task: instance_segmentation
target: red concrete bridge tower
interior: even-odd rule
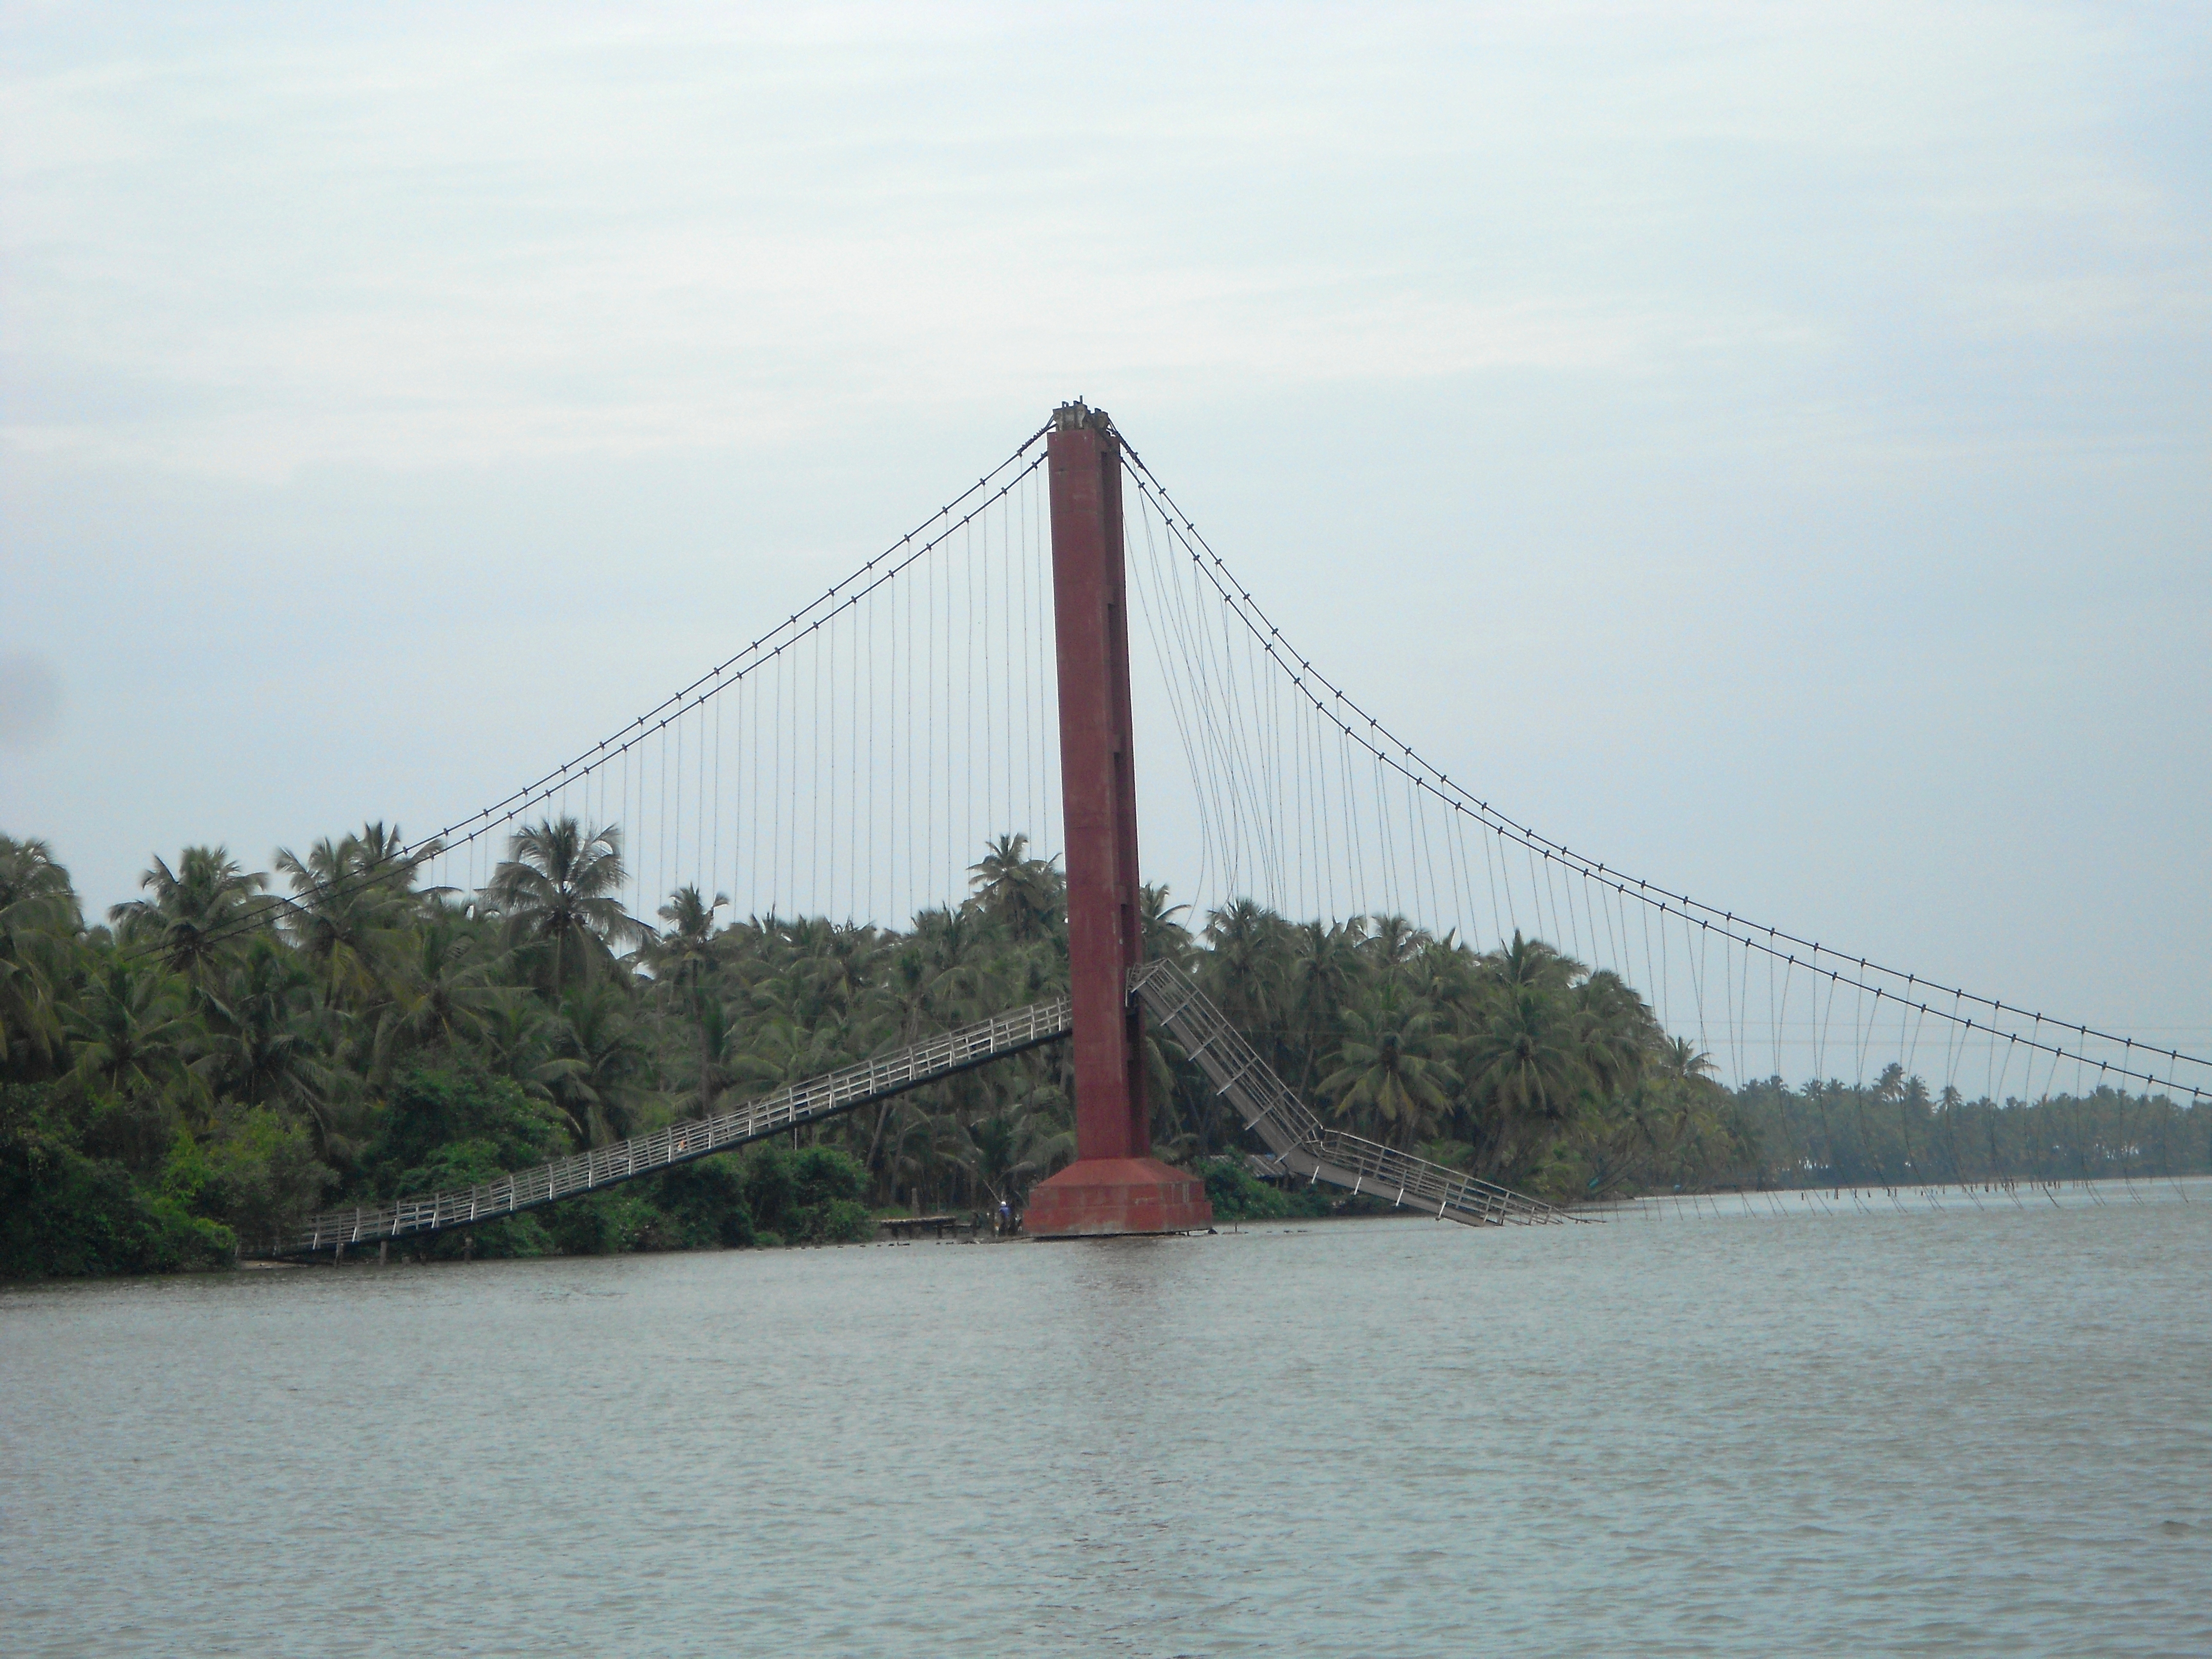
[[[1119,438],[1106,415],[1076,402],[1059,408],[1048,439],[1072,1002],[1078,1160],[1032,1190],[1023,1231],[1043,1237],[1181,1232],[1212,1224],[1202,1181],[1151,1157],[1141,1011],[1129,995],[1129,977],[1142,955]]]

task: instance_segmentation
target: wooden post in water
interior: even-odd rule
[[[1202,1182],[1151,1158],[1141,1012],[1129,994],[1129,977],[1142,953],[1119,440],[1107,416],[1077,401],[1057,409],[1048,441],[1059,709],[1061,744],[1078,1160],[1031,1192],[1023,1231],[1038,1237],[1187,1231],[1212,1224]]]

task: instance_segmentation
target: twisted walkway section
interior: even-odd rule
[[[726,1113],[692,1120],[470,1188],[400,1199],[394,1203],[324,1212],[276,1237],[240,1249],[241,1256],[267,1258],[291,1256],[477,1224],[725,1151],[861,1107],[1066,1036],[1073,1026],[1070,1005],[1064,998],[1005,1014],[798,1084]]]
[[[1537,1200],[1352,1134],[1327,1127],[1244,1041],[1188,974],[1163,958],[1142,964],[1131,975],[1132,990],[1149,1012],[1169,1030],[1289,1171],[1357,1192],[1370,1193],[1470,1225],[1536,1224],[1583,1219]]]

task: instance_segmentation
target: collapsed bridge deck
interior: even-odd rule
[[[283,1258],[474,1226],[738,1147],[867,1105],[1069,1036],[1072,1006],[1061,998],[994,1017],[785,1088],[727,1112],[682,1122],[474,1186],[319,1212],[283,1233],[241,1248],[245,1258]],[[1161,959],[1143,964],[1131,975],[1131,993],[1180,1044],[1287,1172],[1469,1224],[1543,1224],[1583,1218],[1491,1182],[1326,1126],[1267,1065],[1186,972]]]

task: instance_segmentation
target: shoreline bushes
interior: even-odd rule
[[[147,871],[144,896],[88,925],[66,872],[43,842],[0,836],[0,1274],[11,1278],[206,1267],[313,1209],[465,1187],[740,1100],[1066,989],[1065,880],[1018,835],[998,837],[973,866],[970,896],[893,929],[807,917],[729,916],[725,897],[678,888],[648,924],[628,913],[621,831],[557,817],[519,832],[482,891],[424,890],[398,830],[375,823],[250,872],[222,848],[191,848]],[[1238,899],[1191,927],[1157,885],[1140,894],[1145,951],[1189,970],[1264,1058],[1320,1115],[1356,1133],[1559,1202],[1712,1187],[2197,1172],[2212,1169],[2212,1114],[2124,1094],[1972,1103],[1890,1067],[1870,1083],[1721,1086],[1708,1057],[1666,1031],[1632,986],[1519,933],[1485,951],[1389,915],[1301,923]],[[1059,1045],[1020,1054],[760,1146],[404,1249],[435,1257],[728,1248],[864,1238],[872,1211],[996,1212],[1074,1155],[1069,1057]],[[1338,1194],[1273,1190],[1243,1167],[1243,1126],[1165,1031],[1147,1033],[1154,1151],[1203,1172],[1221,1219],[1353,1212]]]

